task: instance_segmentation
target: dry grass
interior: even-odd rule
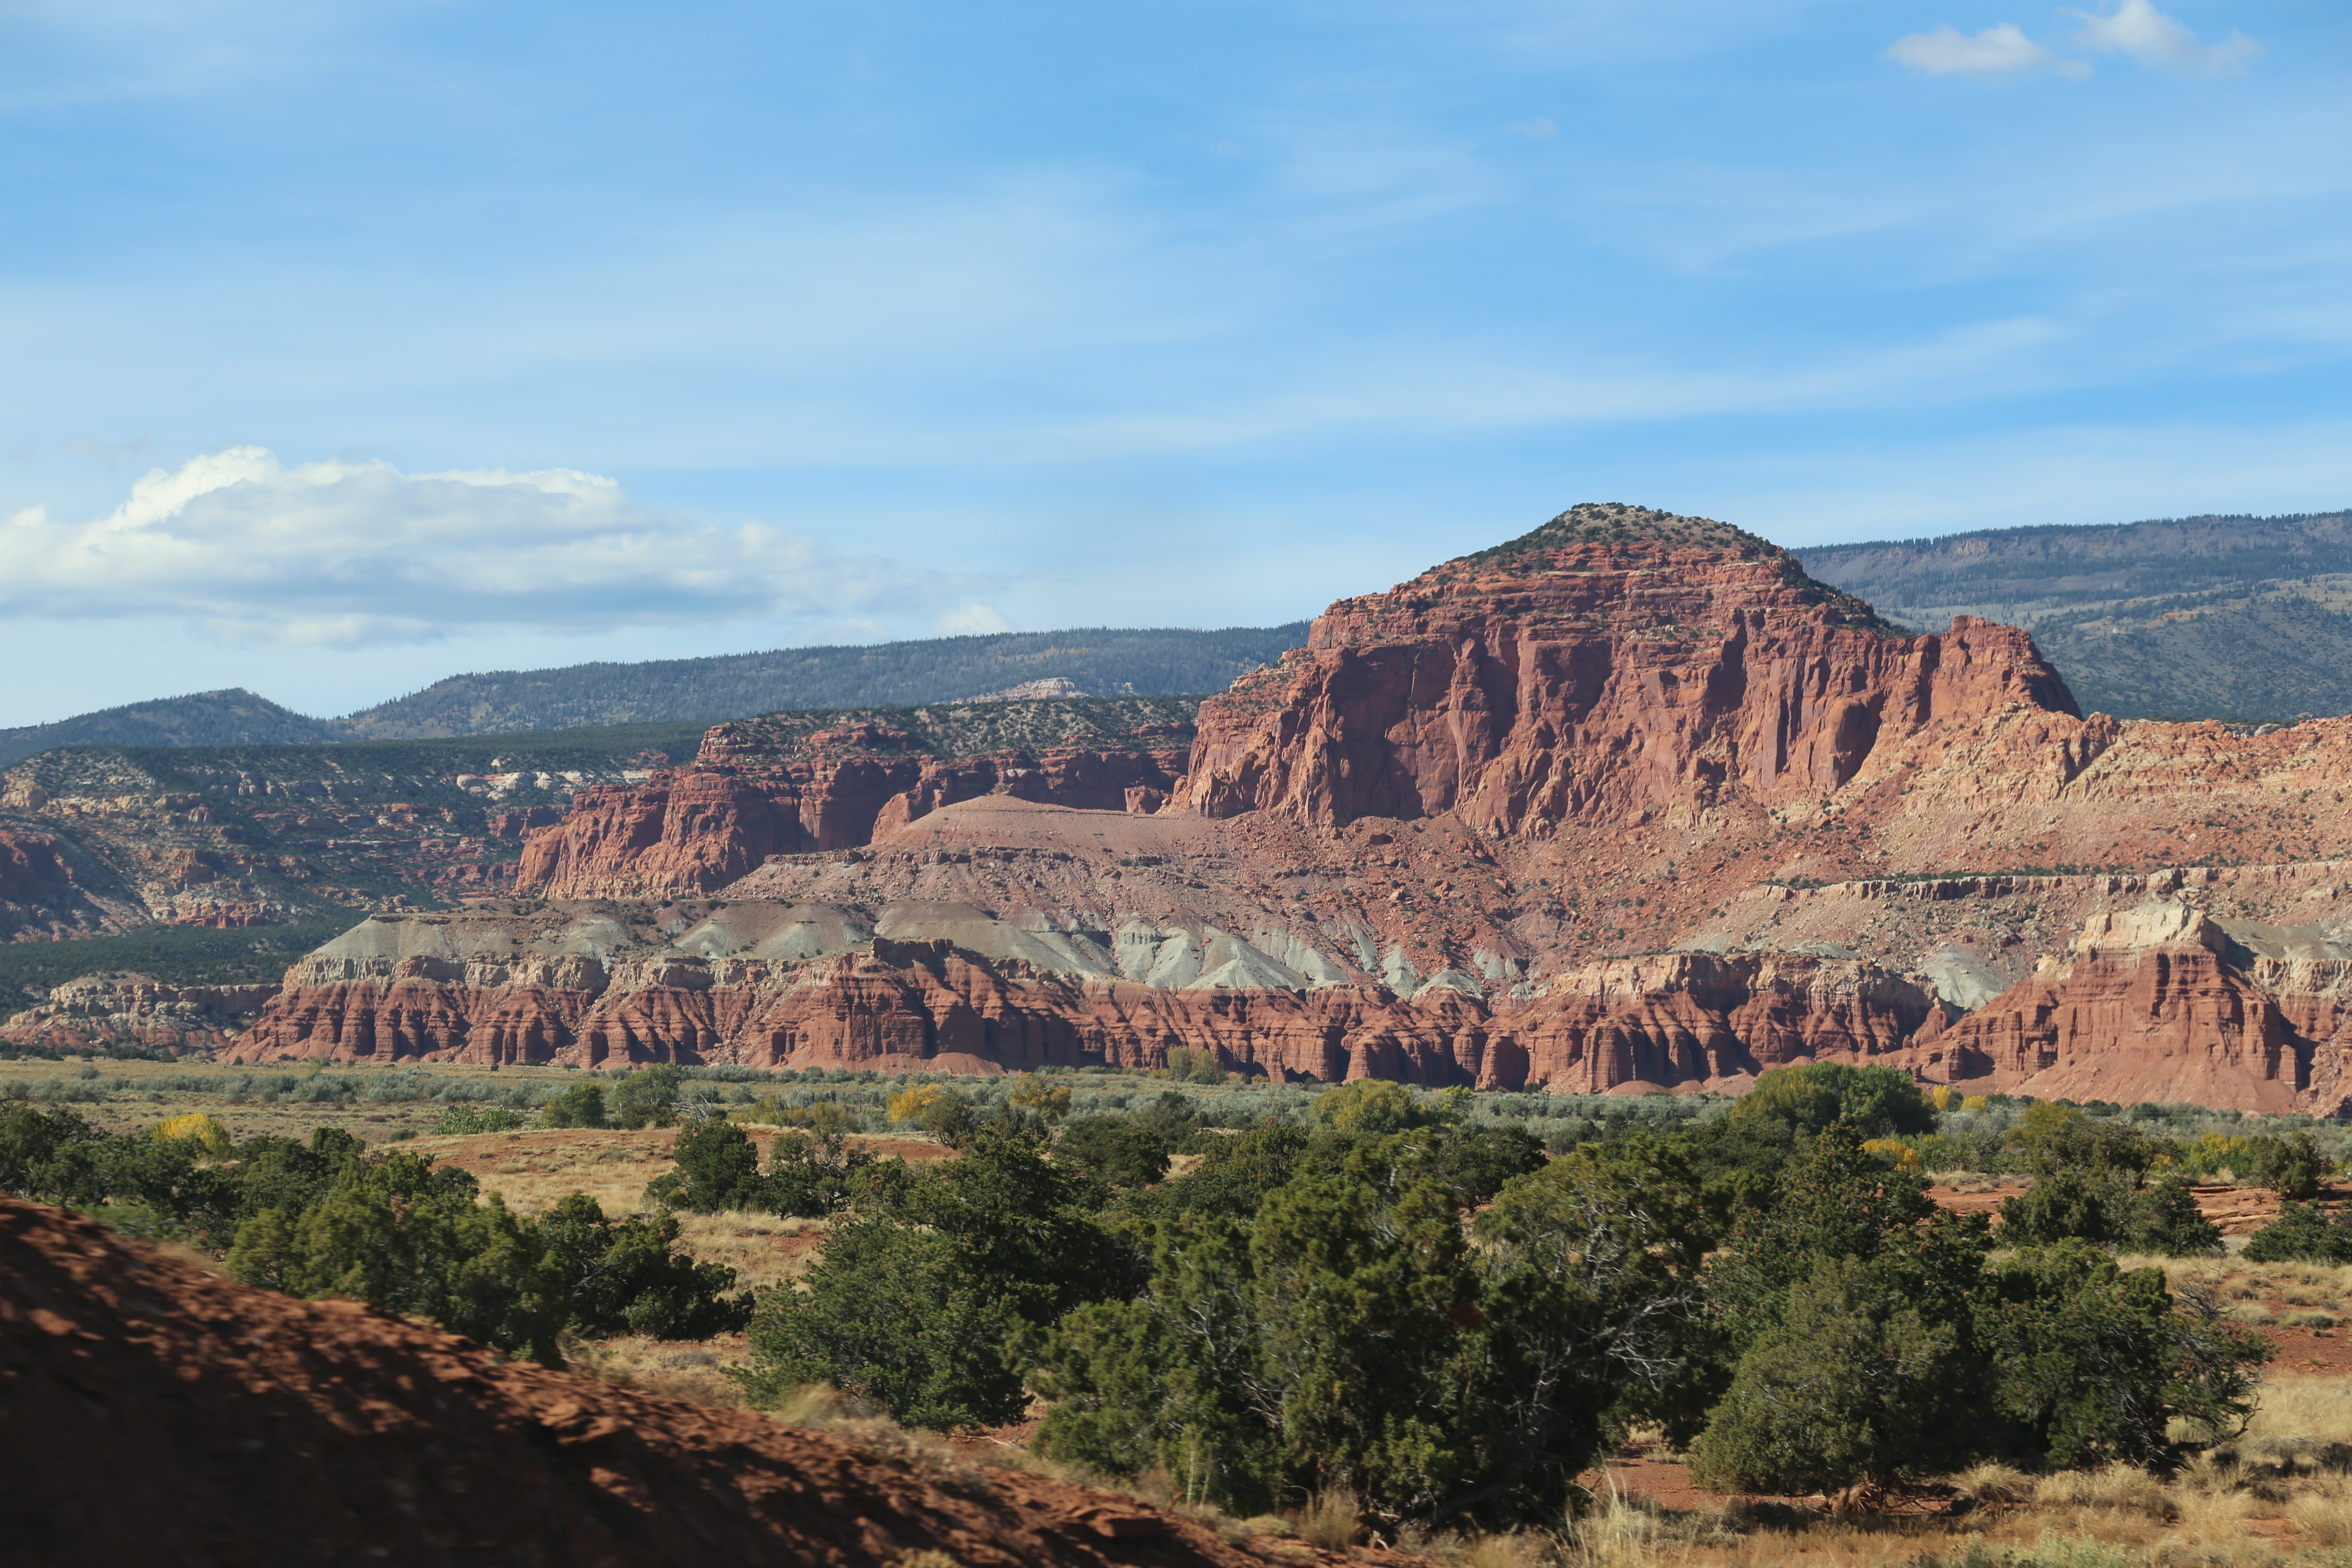
[[[2020,1470],[2000,1462],[1985,1462],[1953,1478],[1952,1482],[1957,1494],[1981,1507],[2001,1508],[2021,1503],[2032,1497],[2035,1490],[2035,1479]]]
[[[2108,1510],[2120,1514],[2162,1520],[2171,1511],[2166,1487],[2146,1470],[2126,1465],[2113,1464],[2095,1470],[2059,1471],[2041,1479],[2033,1487],[2033,1500],[2038,1503],[2084,1510]]]
[[[816,1244],[824,1230],[824,1221],[735,1211],[709,1215],[680,1214],[680,1245],[698,1261],[719,1263],[736,1269],[740,1285],[762,1289],[793,1282],[806,1273],[818,1258]]]
[[[1360,1542],[1364,1537],[1360,1501],[1354,1495],[1339,1489],[1327,1488],[1314,1496],[1300,1512],[1295,1525],[1299,1537],[1310,1544],[1328,1551],[1345,1551]]]
[[[561,1344],[572,1370],[627,1388],[696,1404],[725,1408],[739,1407],[745,1403],[740,1384],[727,1374],[729,1369],[748,1365],[749,1346],[742,1335],[721,1336],[708,1342],[659,1341],[639,1336],[623,1336],[593,1342],[567,1333]]]

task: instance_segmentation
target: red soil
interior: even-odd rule
[[[894,1564],[912,1552],[940,1552],[961,1565],[1242,1564],[1258,1561],[1192,1520],[1015,1471],[925,1471],[823,1434],[787,1427],[757,1414],[690,1405],[509,1361],[483,1346],[346,1301],[308,1302],[240,1286],[56,1208],[0,1198],[0,1557],[57,1568],[83,1564],[496,1563],[502,1565],[707,1563]]]

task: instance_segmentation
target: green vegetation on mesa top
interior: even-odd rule
[[[273,927],[226,930],[183,926],[155,926],[121,935],[61,942],[29,942],[0,944],[0,1014],[47,996],[52,987],[87,975],[121,972],[143,974],[174,985],[219,985],[276,982],[298,956],[339,936],[362,918],[362,910],[337,910],[312,920]]]
[[[211,691],[128,705],[40,725],[0,730],[0,768],[60,745],[220,747],[495,736],[506,750],[521,732],[586,731],[582,745],[606,745],[630,728],[700,729],[722,721],[779,710],[908,706],[969,700],[1051,678],[1065,679],[1095,697],[1213,692],[1307,640],[1307,622],[1213,630],[1093,628],[923,639],[874,645],[792,648],[720,657],[477,673],[448,678],[411,695],[331,721],[300,715],[243,689]],[[353,763],[352,767],[397,770],[397,763]],[[534,766],[577,766],[548,758]]]
[[[733,722],[730,731],[766,748],[790,753],[819,731],[864,723],[902,731],[909,738],[901,749],[952,758],[1007,751],[1033,752],[1061,747],[1139,751],[1188,746],[1202,698],[1196,695],[1098,699],[1052,699],[986,703],[930,704],[922,707],[783,711]],[[899,746],[887,738],[879,749]]]
[[[1808,548],[1796,552],[1808,573],[1873,601],[1888,616],[1935,630],[1961,613],[2026,626],[2085,710],[2128,717],[2202,717],[2276,721],[2352,711],[2352,512],[2270,517],[2209,516],[2107,526],[2035,527]]]
[[[345,723],[365,734],[447,734],[541,730],[663,720],[719,721],[776,710],[920,705],[973,698],[1046,679],[1066,679],[1092,696],[1155,695],[1223,690],[1239,676],[1306,642],[1304,621],[1274,627],[1236,627],[1213,630],[1092,628],[912,640],[875,645],[793,648],[721,657],[457,676],[402,699],[353,714]]]
[[[1728,523],[1629,504],[1588,502],[1576,505],[1528,533],[1457,559],[1447,565],[1496,563],[1530,551],[1558,549],[1576,544],[1648,541],[1738,552],[1746,558],[1782,553],[1780,545]]]
[[[666,766],[692,760],[707,726],[698,723],[654,723],[446,739],[373,741],[301,745],[79,748],[73,751],[110,752],[168,783],[175,777],[202,782],[237,771],[269,780],[349,780],[356,790],[398,793],[407,780],[427,784],[468,773],[613,770]],[[71,752],[43,756],[31,766],[34,775],[71,767]]]

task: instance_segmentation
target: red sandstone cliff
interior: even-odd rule
[[[593,982],[493,948],[302,978],[239,1045],[251,1058],[312,1054],[1001,1068],[1095,1061],[1149,1066],[1181,1044],[1255,1070],[1569,1089],[1738,1087],[1763,1068],[1819,1057],[1905,1064],[1933,1079],[2076,1098],[2191,1100],[2250,1110],[2349,1107],[2347,951],[2244,940],[2068,941],[2146,895],[2188,898],[2233,933],[2350,920],[2352,721],[2320,721],[2267,735],[2083,716],[2022,632],[1964,619],[1938,637],[1904,636],[1768,544],[1724,525],[1622,508],[1578,508],[1525,539],[1329,610],[1307,647],[1205,703],[1188,762],[1168,726],[973,746],[868,721],[805,732],[779,717],[713,730],[697,763],[635,788],[591,791],[528,845],[524,885],[563,897],[651,897],[723,888],[727,898],[860,910],[895,938],[894,912],[955,900],[1118,957],[1091,969],[1007,963],[1012,947],[854,941],[752,965],[727,944],[648,958],[635,939],[599,948]]]
[[[1268,809],[1319,824],[1452,813],[1486,831],[1545,833],[1561,823],[1617,826],[1693,790],[1737,784],[1759,805],[1825,795],[1856,777],[1879,743],[2018,705],[2077,718],[2065,686],[2019,629],[1963,619],[1945,637],[1906,637],[1880,625],[1863,604],[1810,581],[1784,551],[1722,525],[1643,512],[1626,521],[1605,508],[1578,508],[1512,544],[1443,565],[1386,594],[1338,602],[1315,623],[1308,646],[1203,705],[1184,799],[1211,816]]]
[[[47,1001],[13,1015],[0,1029],[0,1040],[56,1049],[78,1050],[120,1044],[178,1052],[224,1047],[260,1015],[278,992],[278,984],[177,985],[134,974],[85,977],[54,988]]]
[[[2204,1103],[2272,1113],[2344,1114],[2352,1088],[2346,1076],[2352,964],[2340,957],[2265,960],[2234,942],[2223,926],[2186,902],[2159,899],[2092,916],[2067,959],[2046,959],[2032,976],[1962,1019],[1924,1049],[1921,1068],[1938,1079],[2052,1099]]]
[[[563,822],[533,833],[525,846],[517,889],[561,897],[638,897],[709,890],[735,881],[772,856],[825,851],[862,846],[948,805],[995,794],[1089,810],[1126,810],[1131,791],[1168,792],[1185,758],[1166,735],[1145,734],[1132,750],[1055,749],[957,757],[926,753],[910,734],[887,725],[866,722],[809,736],[782,752],[745,726],[722,725],[710,731],[695,765],[661,773],[645,784],[581,791]]]
[[[788,1068],[1019,1071],[1051,1065],[1159,1068],[1177,1046],[1211,1052],[1225,1068],[1284,1079],[1380,1077],[1416,1082],[1590,1093],[1680,1085],[1738,1089],[1765,1068],[1818,1058],[1877,1058],[1899,1048],[1933,1010],[1925,991],[1868,964],[1797,955],[1681,955],[1599,964],[1559,978],[1545,996],[1493,1003],[1439,984],[1407,1001],[1377,985],[1165,987],[980,954],[945,941],[887,940],[803,960],[662,954],[640,958],[507,956],[492,933],[422,952],[400,921],[377,919],[363,932],[399,931],[408,946],[371,956],[312,955],[289,971],[285,988],[227,1054],[227,1059],[617,1063],[671,1061]]]

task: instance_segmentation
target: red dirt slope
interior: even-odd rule
[[[357,1303],[302,1301],[236,1285],[50,1206],[0,1198],[0,1552],[10,1564],[462,1564],[627,1568],[641,1564],[894,1564],[911,1552],[940,1552],[962,1566],[1255,1563],[1204,1526],[1116,1498],[1007,1471],[925,1474],[834,1438],[739,1411],[710,1410],[517,1363],[469,1341],[409,1324]]]

